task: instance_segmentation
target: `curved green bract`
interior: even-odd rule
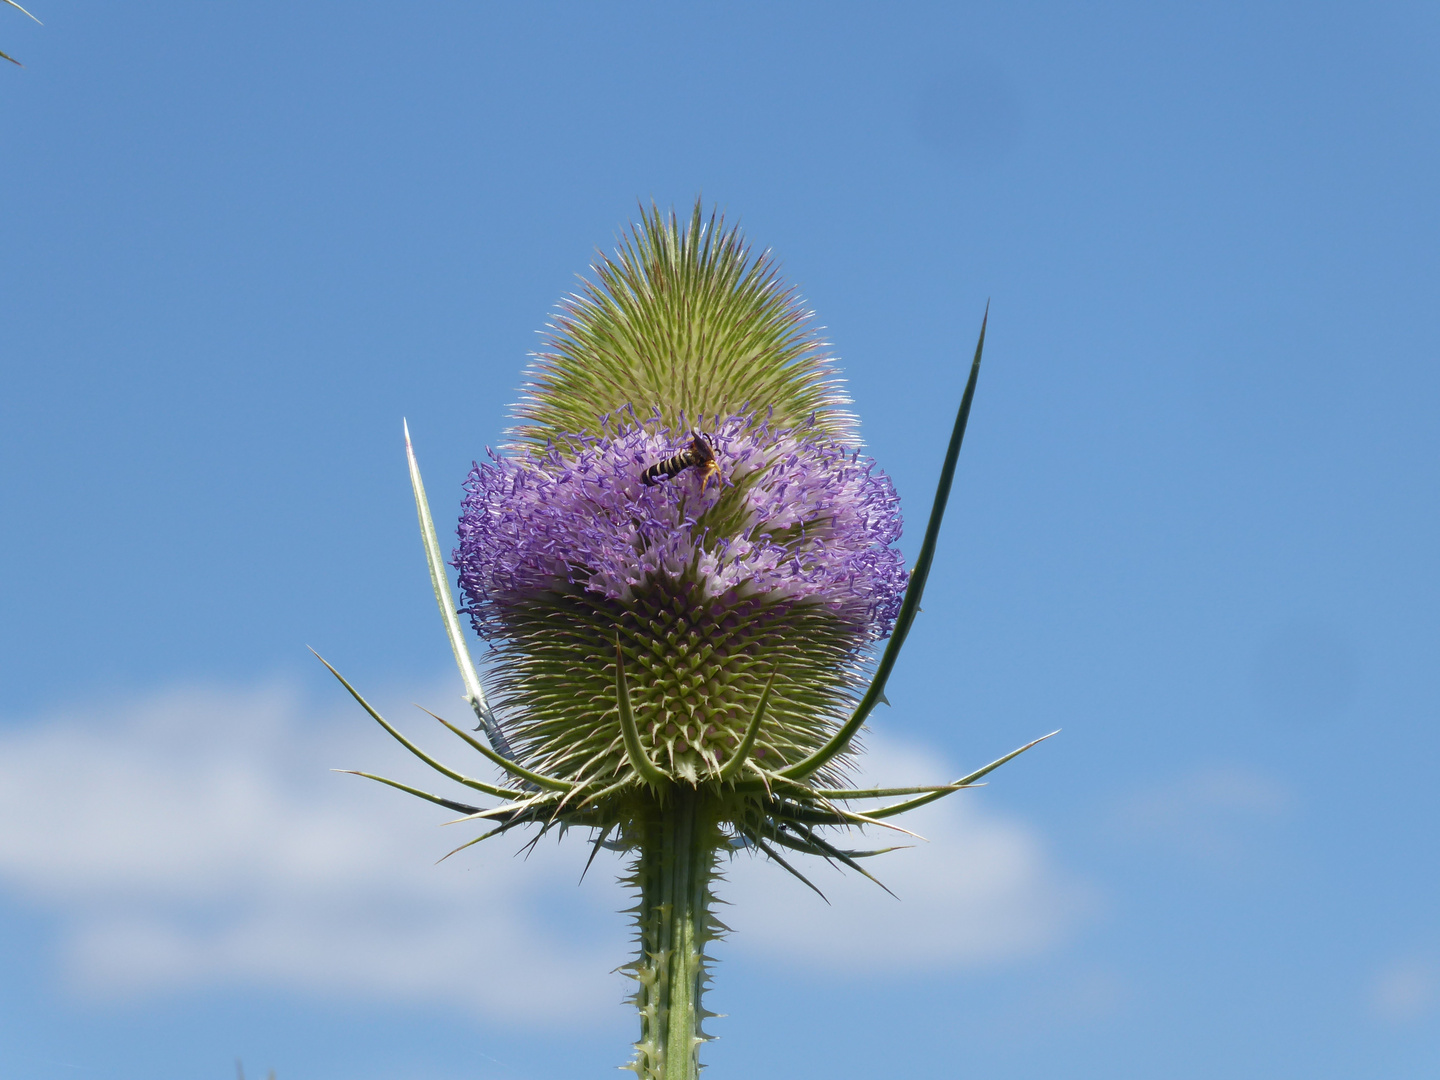
[[[641,744],[635,719],[631,707],[624,667],[624,653],[617,634],[615,641],[615,677],[618,719],[621,726],[623,742],[630,767],[642,780],[653,785],[660,785],[670,779],[650,758]]]
[[[779,667],[778,661],[774,666],[757,703],[753,716],[743,735],[739,745],[732,753],[731,757],[721,768],[718,775],[721,780],[730,780],[736,776],[748,760],[766,711],[769,699]]]
[[[389,734],[414,755],[433,769],[453,780],[473,789],[501,798],[514,798],[515,792],[468,777],[453,770],[426,754],[406,738],[377,712],[336,669],[311,649],[311,651],[371,717],[377,721]]]
[[[460,813],[471,814],[481,812],[479,808],[447,799],[378,775],[357,770],[331,770],[372,780]]]
[[[422,711],[426,712],[478,752],[518,779],[533,787],[569,793],[575,789],[575,785],[531,771],[486,747],[468,733],[457,727],[431,711],[422,707]]]
[[[904,813],[934,801],[956,791],[972,785],[987,774],[1038,744],[1058,733],[1058,729],[1024,745],[966,776],[959,779],[945,788],[902,803],[868,811],[866,816],[872,819],[879,819]]]
[[[969,376],[952,432],[919,556],[912,572],[895,626],[867,690],[848,722],[821,748],[801,762],[779,771],[781,775],[791,779],[801,779],[811,776],[844,751],[877,703],[884,699],[885,686],[919,608],[924,589],[933,560],[978,379],[988,318],[987,304]]]
[[[408,431],[408,421],[403,421],[407,463],[432,588],[465,689],[465,695],[495,752],[504,759],[514,759],[514,754],[487,701],[460,625],[445,563],[438,541],[421,474]]]

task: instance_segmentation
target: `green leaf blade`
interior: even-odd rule
[[[978,379],[988,319],[987,304],[969,376],[947,449],[920,553],[910,578],[894,630],[877,666],[870,685],[849,721],[820,749],[802,761],[782,771],[782,775],[792,779],[804,779],[822,768],[843,751],[877,704],[884,699],[886,684],[919,608],[938,542],[939,532],[946,509]]]

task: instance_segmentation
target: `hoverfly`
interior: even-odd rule
[[[642,474],[641,479],[646,486],[652,486],[661,478],[672,478],[687,468],[698,468],[702,476],[701,490],[704,491],[711,479],[720,480],[720,469],[709,441],[697,431],[693,431],[689,447],[670,457],[649,466]]]

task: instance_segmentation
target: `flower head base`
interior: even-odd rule
[[[894,486],[871,462],[807,425],[787,431],[755,417],[715,418],[703,428],[723,479],[710,483],[698,468],[679,469],[667,482],[647,482],[647,472],[687,443],[688,428],[672,430],[656,415],[644,426],[628,416],[612,436],[574,437],[567,444],[475,466],[469,479],[454,559],[476,631],[493,642],[502,709],[517,718],[508,728],[532,766],[569,780],[619,779],[627,767],[613,694],[615,638],[619,634],[645,748],[688,780],[715,774],[738,746],[773,668],[775,678],[769,713],[753,753],[771,765],[794,764],[821,746],[854,703],[854,687],[867,644],[889,635],[907,580],[899,550],[900,520]]]

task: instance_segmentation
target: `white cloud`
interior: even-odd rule
[[[185,687],[126,706],[76,710],[0,731],[0,889],[58,917],[65,971],[75,988],[111,996],[225,983],[291,987],[319,995],[444,1002],[503,1018],[548,1026],[616,1007],[629,984],[611,970],[629,957],[628,927],[616,912],[629,904],[616,882],[617,858],[604,853],[581,888],[575,886],[588,849],[576,836],[516,858],[517,841],[490,841],[435,866],[437,856],[475,834],[429,828],[447,812],[362,780],[325,771],[333,765],[363,767],[433,790],[444,783],[387,738],[353,706],[310,709],[293,691],[278,686],[241,692]],[[873,860],[873,871],[903,898],[898,903],[870,883],[814,863],[806,868],[834,903],[829,908],[777,868],[742,855],[730,865],[722,918],[736,928],[732,950],[859,971],[994,961],[1042,949],[1059,938],[1084,904],[1084,891],[1061,879],[1032,829],[984,814],[962,793],[906,822],[934,842]],[[872,737],[869,774],[893,783],[947,779],[933,755]],[[422,739],[453,763],[476,759],[463,746]],[[413,712],[404,727],[424,733],[423,715]]]
[[[358,709],[306,710],[293,693],[276,687],[247,693],[181,689],[120,710],[52,718],[0,736],[0,883],[61,916],[67,974],[84,991],[119,994],[224,981],[287,985],[326,994],[446,1000],[509,1018],[566,1014],[617,1002],[626,983],[606,974],[625,956],[619,893],[603,871],[577,891],[574,854],[543,843],[524,864],[512,857],[516,844],[478,848],[437,867],[434,859],[468,836],[428,829],[436,819],[424,804],[327,767],[365,763],[435,789]],[[593,932],[557,935],[555,922]]]
[[[741,855],[732,862],[722,896],[733,903],[720,917],[736,930],[736,945],[845,971],[906,968],[936,968],[995,961],[1035,953],[1058,941],[1094,904],[1093,890],[1058,873],[1037,832],[1025,825],[988,814],[976,806],[981,792],[964,790],[896,821],[926,840],[874,829],[842,846],[873,848],[905,843],[914,846],[861,862],[896,895],[892,897],[854,872],[837,873],[816,859],[796,867],[824,892],[829,904],[793,877],[762,859]],[[862,781],[893,786],[951,782],[960,771],[927,750],[872,734],[868,736]],[[1023,768],[1023,757],[1005,768]]]

